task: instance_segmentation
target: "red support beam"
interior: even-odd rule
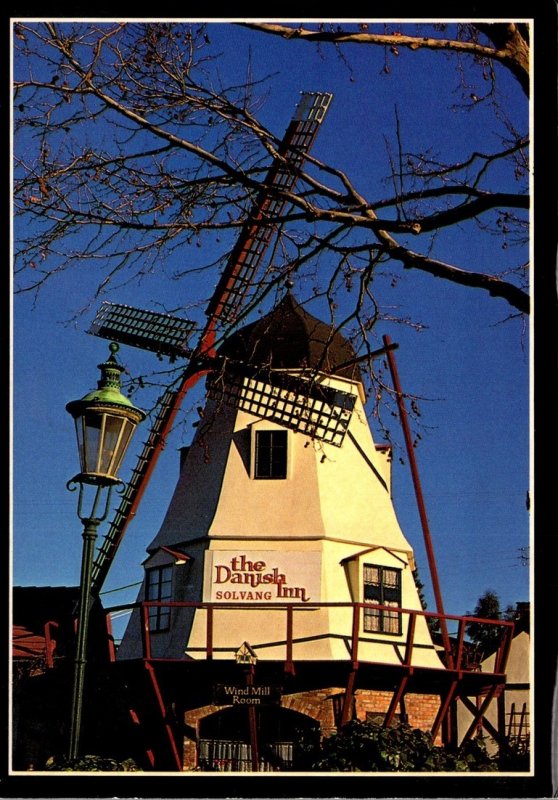
[[[358,649],[360,626],[360,604],[355,603],[353,607],[352,641],[351,642],[351,655],[353,670],[357,669],[358,663]]]
[[[168,721],[166,708],[157,679],[155,671],[152,665],[148,662],[143,662],[150,678],[150,683],[153,690],[158,710],[163,724],[167,742],[168,743],[172,759],[178,771],[182,771],[183,767],[182,760],[179,754],[172,728]]]
[[[448,661],[448,666],[452,668],[453,660],[450,642],[445,618],[445,614],[432,541],[413,444],[405,405],[394,355],[389,336],[384,335],[383,340],[394,388],[409,461],[419,514],[421,522],[436,604],[436,609],[440,617],[440,624],[443,642]]]
[[[56,643],[52,636],[52,629],[60,627],[56,621],[47,621],[44,626],[45,650],[45,655],[46,665],[49,669],[54,667],[54,651],[56,647]]]
[[[511,646],[515,626],[513,622],[508,622],[503,633],[496,655],[494,669],[494,673],[504,673],[506,668],[508,658]]]
[[[446,693],[445,697],[441,698],[440,706],[431,730],[432,739],[435,740],[440,728],[444,721],[448,713],[458,685],[458,680],[453,680]]]
[[[341,727],[348,723],[351,713],[354,694],[354,687],[356,675],[356,668],[353,668],[349,674],[344,698],[340,724]]]
[[[141,628],[142,640],[143,658],[149,660],[152,658],[150,633],[149,618],[149,608],[143,603],[140,610],[141,612]]]
[[[484,716],[489,706],[500,687],[500,685],[493,685],[488,691],[486,696],[477,710],[473,720],[464,737],[461,743],[462,745],[467,743],[471,738],[480,725],[482,725],[484,721]]]
[[[416,614],[412,613],[409,617],[409,622],[406,643],[404,662],[407,667],[411,665],[415,631],[416,623]]]
[[[466,629],[466,624],[464,619],[460,619],[458,626],[458,634],[456,650],[455,669],[459,671],[461,669],[464,649],[464,637]]]
[[[500,744],[505,741],[505,735],[501,734],[484,716],[480,721],[480,723],[495,740]],[[475,716],[478,710],[476,706],[466,697],[460,697],[460,699],[463,704],[472,715]]]
[[[110,613],[106,612],[105,615],[105,619],[107,634],[107,643],[109,660],[112,664],[116,659],[116,652],[113,633],[112,627],[112,623]]]
[[[251,762],[252,772],[259,772],[259,749],[258,744],[256,707],[252,705],[247,707],[250,734],[251,756]],[[247,686],[254,686],[254,666],[252,663],[246,673],[246,678]]]
[[[401,678],[397,687],[393,695],[384,720],[383,727],[390,727],[396,712],[396,710],[405,692],[406,686],[409,678],[409,674],[404,674]]]
[[[133,724],[141,729],[141,722],[139,716],[135,710],[131,706],[128,710],[128,712]],[[145,754],[151,768],[155,767],[155,757],[153,751],[146,745],[144,749],[145,750]]]

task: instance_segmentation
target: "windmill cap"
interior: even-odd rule
[[[275,369],[303,368],[314,369],[327,374],[333,374],[357,381],[362,381],[358,364],[346,364],[356,358],[354,349],[350,343],[334,326],[319,320],[303,309],[289,291],[274,309],[267,315],[235,332],[224,342],[219,350],[221,356],[255,365],[265,365]]]

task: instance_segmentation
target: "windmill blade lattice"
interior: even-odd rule
[[[310,380],[298,377],[284,371],[264,372],[238,366],[217,376],[214,372],[208,382],[208,396],[218,403],[222,402],[258,417],[274,421],[290,429],[304,434],[314,439],[341,447],[356,401],[356,395]]]
[[[96,595],[100,592],[128,524],[136,512],[148,482],[183,399],[189,389],[211,369],[205,362],[212,353],[216,326],[230,323],[235,321],[277,226],[277,217],[282,213],[287,201],[279,192],[291,190],[299,176],[301,167],[332,99],[329,93],[304,92],[278,149],[278,156],[274,160],[264,182],[264,189],[260,192],[236,243],[206,311],[208,319],[184,372],[177,390],[167,390],[161,398],[155,420],[114,517],[95,558],[92,571],[92,594]],[[142,328],[140,336],[136,329],[132,337],[136,337],[134,346],[160,352],[157,337],[150,336]],[[107,338],[113,338],[110,324],[100,325],[92,333]],[[124,318],[116,316],[116,325],[112,322],[113,333],[130,337],[130,331],[119,330]],[[183,354],[175,351],[171,356]]]
[[[139,309],[125,305],[104,301],[98,311],[88,332],[94,335],[131,346],[169,356],[173,359],[177,357],[185,358],[192,354],[188,348],[188,341],[195,327],[194,323],[189,320],[163,313]]]
[[[275,159],[264,183],[264,187],[272,187],[273,193],[267,188],[262,189],[230,256],[206,313],[221,323],[234,323],[248,291],[253,284],[256,270],[278,224],[269,220],[277,220],[288,202],[285,197],[275,194],[278,190],[289,191],[293,188],[304,160],[315,138],[332,98],[330,93],[303,93],[293,118],[278,149],[279,158]]]

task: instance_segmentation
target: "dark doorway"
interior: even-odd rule
[[[301,713],[280,707],[262,706],[256,710],[257,733],[259,760],[259,772],[296,770],[300,749],[304,745],[313,745],[319,742],[319,724],[313,719]],[[201,721],[198,745],[198,767],[205,771],[252,772],[252,756],[247,708],[233,708],[214,713]]]

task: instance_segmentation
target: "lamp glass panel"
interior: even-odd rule
[[[97,473],[100,453],[99,452],[102,440],[102,435],[104,419],[104,415],[85,411],[84,418],[84,442],[82,462],[83,473]]]
[[[108,414],[104,414],[105,423],[104,426],[104,438],[102,444],[102,451],[100,455],[99,466],[99,473],[112,475],[114,470],[114,462],[122,429],[125,422],[125,418]]]
[[[108,415],[107,418],[105,440],[106,438],[105,451],[107,455],[106,469],[106,473],[114,477],[116,477],[122,461],[126,452],[131,438],[136,426],[128,419],[124,417],[116,417]]]
[[[78,449],[79,458],[80,462],[80,467],[82,474],[85,470],[84,445],[84,420],[83,416],[79,416],[74,419],[75,425]]]

